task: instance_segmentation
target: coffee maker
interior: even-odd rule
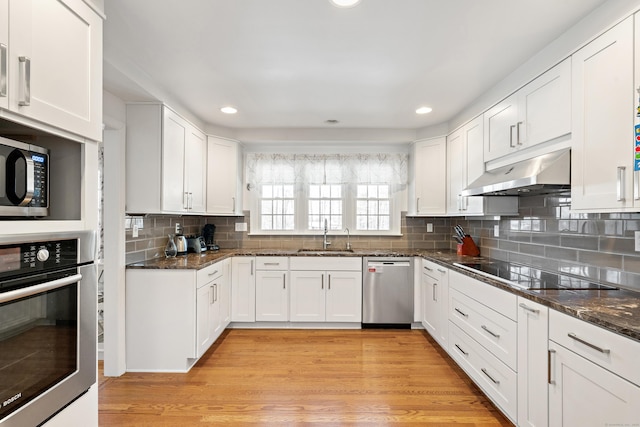
[[[206,224],[203,229],[202,236],[205,242],[207,250],[211,251],[212,250],[220,250],[219,246],[214,243],[214,237],[216,226],[213,224]]]

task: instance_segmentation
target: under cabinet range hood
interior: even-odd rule
[[[461,196],[490,195],[501,195],[510,196],[554,193],[570,189],[570,148],[546,154],[488,171],[461,192]]]

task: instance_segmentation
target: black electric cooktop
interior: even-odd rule
[[[455,265],[480,274],[529,290],[619,290],[616,287],[595,283],[588,280],[556,273],[547,272],[533,267],[502,261],[489,261],[491,262],[473,263],[453,263]]]

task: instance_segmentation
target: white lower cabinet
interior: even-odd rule
[[[256,303],[256,294],[255,257],[248,256],[232,257],[231,292],[231,321],[236,322],[255,322],[256,318],[255,301]]]
[[[637,368],[638,354],[640,354],[640,343],[550,309],[549,346],[549,425],[553,427],[592,426],[632,426],[640,423],[640,372]]]
[[[288,261],[288,257],[256,257],[256,283],[255,287],[256,291],[256,321],[289,321],[289,290],[290,286],[289,282]]]
[[[421,285],[422,309],[422,317],[421,322],[423,326],[436,341],[447,351],[448,331],[448,269],[422,258]]]
[[[229,300],[229,260],[224,260],[200,270],[184,269],[126,269],[126,316],[129,320],[126,325],[126,357],[127,371],[138,372],[187,372],[215,341],[228,324]]]
[[[549,312],[547,307],[518,296],[518,321],[517,325],[518,337],[518,346],[517,350],[518,362],[517,366],[518,384],[518,427],[544,427],[548,425],[548,398],[547,375],[548,366],[547,361]]]
[[[291,259],[290,266],[291,271],[290,304],[289,321],[294,322],[342,322],[349,323],[362,321],[362,275],[361,268],[362,260],[358,257],[297,257]]]

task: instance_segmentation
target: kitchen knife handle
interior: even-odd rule
[[[30,106],[30,65],[31,61],[29,57],[23,56],[19,56],[19,70],[20,92],[18,106]]]
[[[7,97],[7,45],[0,43],[0,97]]]
[[[626,168],[626,166],[618,166],[617,169],[617,201],[624,202],[625,200],[625,182],[624,175]]]

